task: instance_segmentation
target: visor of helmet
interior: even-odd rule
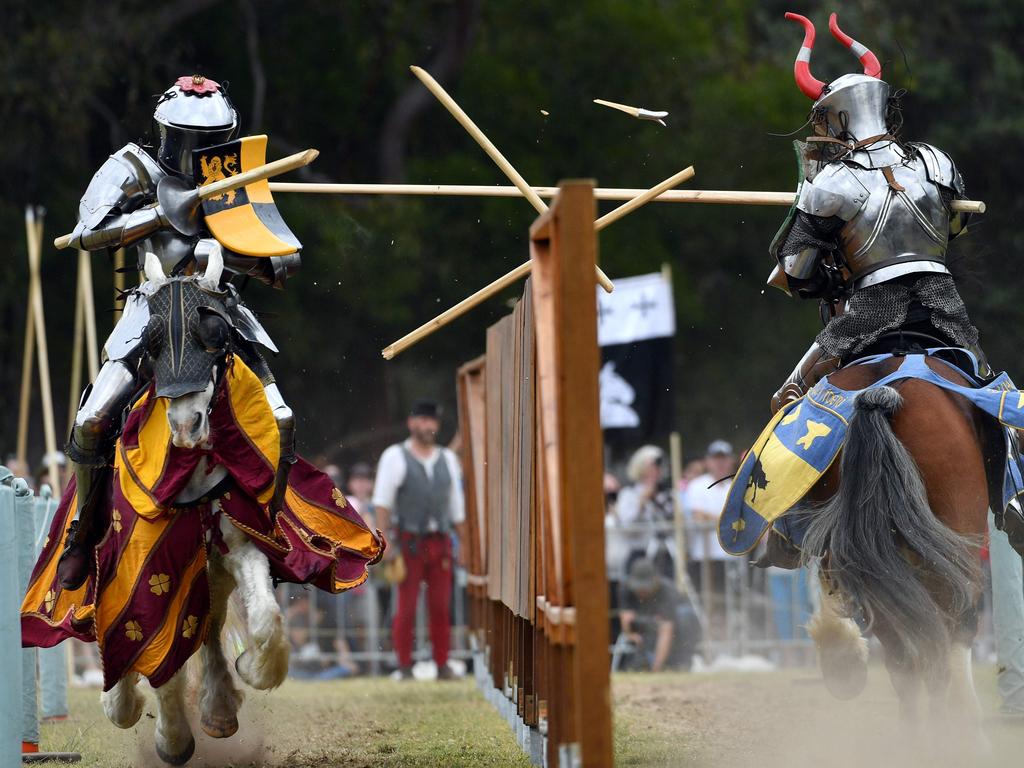
[[[158,157],[161,164],[169,170],[192,179],[193,174],[192,163],[192,154],[194,150],[226,143],[235,138],[238,129],[234,125],[208,130],[183,127],[158,123],[160,142]]]

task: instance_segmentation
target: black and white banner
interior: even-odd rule
[[[598,342],[602,350],[602,365],[600,373],[601,425],[609,438],[626,441],[644,441],[669,432],[672,426],[672,349],[675,332],[675,312],[670,278],[661,272],[633,277],[615,279],[615,291],[608,295],[598,288]]]

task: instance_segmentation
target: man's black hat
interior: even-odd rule
[[[410,411],[410,416],[421,416],[428,417],[440,420],[442,413],[442,408],[436,401],[428,399],[421,399],[414,402]]]

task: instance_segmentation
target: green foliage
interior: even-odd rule
[[[443,109],[429,98],[401,134],[397,150],[385,141],[398,103],[416,84],[407,65],[433,66],[455,28],[471,28],[470,44],[445,84],[455,98],[530,182],[547,185],[569,177],[590,177],[607,186],[650,186],[691,163],[698,171],[691,188],[785,190],[795,187],[790,138],[770,135],[800,131],[809,105],[793,84],[791,70],[801,33],[781,18],[789,3],[742,0],[715,3],[595,0],[557,4],[538,2],[304,3],[197,0],[172,4],[64,1],[20,5],[9,14],[1,70],[0,225],[6,227],[8,274],[0,286],[0,344],[11,361],[20,357],[25,295],[23,204],[47,205],[47,240],[72,227],[76,202],[91,174],[113,148],[148,134],[152,99],[178,75],[197,70],[230,84],[246,133],[267,132],[274,156],[311,145],[321,150],[320,160],[302,178],[375,182],[386,168],[398,167],[406,182],[506,184],[503,175]],[[379,349],[527,258],[526,232],[535,214],[524,201],[508,199],[366,198],[278,195],[281,212],[305,245],[303,270],[281,293],[253,284],[245,292],[284,351],[272,364],[299,417],[302,450],[350,460],[371,455],[401,431],[400,418],[410,398],[427,393],[453,404],[453,370],[483,350],[484,330],[522,289],[511,289],[390,363],[380,360]],[[1023,319],[1009,264],[1019,242],[1021,153],[1024,146],[1024,70],[1018,44],[1024,24],[1020,1],[932,2],[928,14],[865,0],[843,7],[843,26],[877,52],[894,87],[907,87],[905,136],[941,145],[956,157],[973,197],[987,200],[990,213],[957,248],[978,278],[962,284],[994,364],[1014,367],[1010,337],[996,334]],[[720,434],[745,443],[765,421],[767,399],[817,330],[816,310],[763,287],[771,265],[765,251],[784,213],[782,208],[653,204],[612,226],[601,235],[601,260],[613,278],[673,266],[678,314],[676,397],[678,423],[689,451]],[[71,254],[45,250],[44,276],[58,414],[66,413],[74,277]],[[825,80],[857,66],[826,32],[828,4],[814,2],[801,6],[820,26],[814,69]],[[13,444],[19,366],[0,371],[0,433],[6,446]],[[636,120],[591,103],[597,97],[670,111],[667,128]],[[109,263],[99,254],[94,259],[99,308],[111,306]],[[256,73],[266,77],[261,121],[254,125]],[[101,335],[111,326],[101,314]]]

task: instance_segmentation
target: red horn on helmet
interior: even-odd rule
[[[877,58],[870,49],[855,40],[840,29],[838,25],[836,13],[832,13],[829,22],[829,28],[834,37],[847,48],[851,50],[858,58],[863,67],[863,74],[871,77],[880,78],[881,72],[881,66]]]
[[[799,22],[804,28],[805,33],[803,42],[794,65],[794,76],[799,89],[809,98],[816,101],[827,84],[816,79],[810,72],[810,61],[815,39],[815,29],[813,23],[806,17],[795,13],[787,12],[784,18]]]

